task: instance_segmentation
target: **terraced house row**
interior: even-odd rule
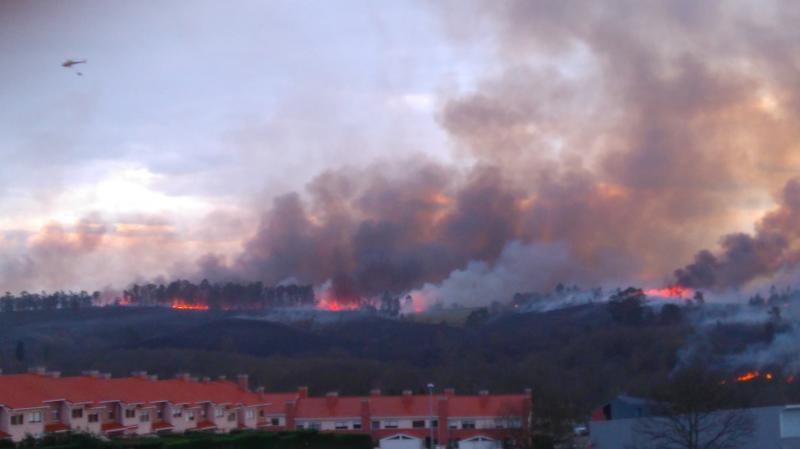
[[[374,389],[369,396],[340,396],[334,392],[312,398],[304,386],[293,392],[275,393],[249,389],[248,375],[238,375],[236,380],[196,378],[183,373],[172,379],[161,380],[144,372],[133,373],[130,377],[116,378],[97,372],[85,372],[82,376],[62,377],[58,373],[37,369],[25,374],[0,375],[0,437],[20,441],[28,435],[39,437],[47,433],[78,431],[113,437],[195,431],[228,433],[235,430],[258,429],[272,431],[310,429],[334,432],[369,433],[381,449],[416,449],[428,447],[431,437],[437,446],[464,449],[497,449],[505,442],[521,439],[528,431],[531,405],[530,392],[508,395],[491,395],[484,391],[477,395],[456,395],[452,388],[436,394],[413,394],[409,390],[400,395],[386,396]]]

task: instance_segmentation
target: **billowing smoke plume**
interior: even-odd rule
[[[739,287],[758,277],[775,274],[778,270],[791,269],[800,261],[800,200],[800,179],[791,179],[782,190],[778,208],[768,214],[757,223],[755,234],[735,233],[724,236],[720,242],[721,252],[717,255],[705,249],[697,254],[693,263],[677,270],[675,274],[679,283],[686,286],[715,289]]]
[[[331,278],[338,298],[357,298],[361,295],[373,295],[386,291],[401,291],[424,282],[440,280],[455,267],[462,266],[472,259],[494,260],[507,242],[518,234],[522,197],[510,187],[497,170],[477,168],[461,177],[443,167],[430,163],[417,163],[416,167],[393,174],[370,169],[356,176],[341,172],[329,172],[317,177],[310,185],[308,202],[295,193],[276,198],[272,209],[266,213],[256,236],[247,243],[244,251],[233,266],[244,277],[263,279],[272,284],[289,277],[320,283]]]
[[[685,260],[726,232],[742,229],[741,210],[767,210],[764,193],[778,189],[800,167],[800,88],[797,83],[800,67],[799,5],[791,2],[658,2],[550,0],[456,2],[441,15],[455,46],[488,45],[496,62],[491,73],[470,89],[443,97],[439,118],[463,162],[456,168],[422,160],[324,172],[309,183],[306,191],[278,197],[264,214],[259,228],[235,260],[204,259],[204,275],[255,278],[273,283],[289,277],[318,284],[331,279],[344,297],[406,291],[452,278],[445,287],[466,289],[495,271],[494,266],[501,254],[552,244],[568,257],[568,263],[531,263],[504,272],[508,284],[547,289],[559,280],[595,284],[611,279],[661,283],[673,272],[676,260]],[[722,240],[723,253],[700,252],[695,263],[677,272],[678,280],[692,286],[718,288],[738,285],[787,265],[794,257],[797,182],[787,185],[778,210],[760,221],[756,235],[730,234]],[[475,39],[477,35],[493,37],[490,41]]]

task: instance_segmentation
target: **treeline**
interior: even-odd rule
[[[197,284],[183,279],[164,284],[151,283],[142,285],[134,284],[124,292],[118,303],[125,305],[158,306],[170,306],[178,304],[184,306],[206,306],[210,309],[223,310],[256,310],[281,307],[313,306],[315,301],[313,286],[292,285],[266,286],[261,282],[237,283],[239,282],[211,283],[205,279]]]
[[[35,293],[31,293],[24,291],[17,295],[13,295],[7,291],[0,299],[0,311],[4,312],[27,311],[46,311],[62,309],[77,309],[90,307],[98,303],[100,298],[101,293],[96,291],[90,294],[86,291],[74,292],[71,291],[67,292],[62,291],[47,293],[48,292]]]

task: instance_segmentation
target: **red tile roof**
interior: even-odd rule
[[[87,376],[56,378],[38,374],[20,374],[16,375],[0,375],[0,404],[13,408],[30,408],[44,406],[45,401],[64,400],[74,403],[86,403],[102,405],[103,402],[120,401],[127,403],[149,403],[161,401],[168,401],[174,403],[191,403],[195,404],[209,401],[217,403],[227,403],[253,405],[271,402],[255,393],[244,391],[234,382],[226,381],[201,382],[181,379],[161,380],[153,380],[135,377],[109,379]]]
[[[270,404],[263,407],[264,413],[268,415],[275,414],[284,414],[286,410],[286,403],[289,401],[295,401],[299,398],[296,392],[289,393],[265,393],[264,398],[265,404]]]
[[[301,418],[340,417],[359,417],[361,414],[361,403],[364,398],[358,397],[311,397],[297,401],[296,417]]]
[[[152,430],[155,431],[172,429],[175,427],[170,424],[166,422],[162,421],[157,421],[152,424]]]
[[[172,403],[197,405],[206,402],[229,406],[248,405],[261,405],[265,415],[285,414],[287,401],[296,401],[295,416],[300,419],[317,418],[360,417],[364,400],[369,402],[370,415],[378,417],[393,416],[427,416],[431,413],[428,395],[377,396],[358,397],[336,396],[298,398],[298,393],[256,393],[242,390],[235,382],[227,381],[202,382],[180,379],[154,380],[144,377],[133,377],[109,379],[87,376],[56,378],[39,374],[20,374],[16,375],[0,375],[0,404],[13,408],[45,407],[48,401],[65,400],[75,403],[96,404],[102,408],[106,402],[121,401],[129,404],[151,404],[161,401],[167,401]],[[520,415],[525,407],[526,394],[512,395],[479,395],[475,396],[437,395],[433,397],[433,414],[438,416],[440,403],[446,397],[449,417],[503,416]]]
[[[107,422],[102,424],[101,429],[106,432],[125,431],[123,430],[133,429],[137,427],[137,425],[130,425],[126,426],[116,422]]]
[[[410,417],[429,416],[431,411],[430,409],[431,401],[433,406],[433,413],[436,414],[439,396],[434,396],[432,402],[428,395],[405,395],[403,396],[373,396],[369,398],[372,416],[380,417],[389,416],[403,416]]]
[[[448,398],[449,416],[456,417],[504,416],[520,416],[524,409],[524,404],[527,396],[523,394],[515,395],[489,395],[467,396],[452,396]]]
[[[217,427],[215,423],[211,421],[205,420],[197,423],[197,426],[192,430],[207,430],[214,429]]]
[[[51,424],[46,424],[44,428],[45,432],[52,433],[65,432],[70,430],[70,428],[66,425],[62,423],[49,423]]]

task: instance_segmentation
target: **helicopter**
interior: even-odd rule
[[[61,66],[68,69],[72,68],[72,66],[79,64],[86,64],[88,60],[84,59],[76,60],[70,59],[68,59],[62,63]],[[82,72],[78,71],[75,72],[79,76],[83,76]]]
[[[79,60],[67,59],[66,61],[62,63],[62,67],[69,68],[70,68],[74,65],[79,64],[83,64],[88,63],[86,59]]]

